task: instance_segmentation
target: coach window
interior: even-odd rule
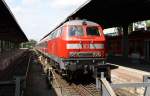
[[[61,28],[59,28],[58,30],[57,28],[57,33],[56,37],[60,37],[61,33]]]
[[[63,27],[61,27],[59,33],[60,31],[59,35],[61,36],[63,31]]]
[[[83,36],[84,34],[82,26],[70,26],[69,29],[69,36]]]
[[[54,32],[52,32],[51,35],[51,39],[55,38],[54,37]]]
[[[59,37],[59,30],[58,28],[55,32],[56,34],[56,38]]]
[[[49,37],[50,41],[52,38],[52,34],[50,34]]]
[[[100,36],[99,30],[98,27],[92,27],[94,26],[90,27],[87,27],[86,29],[87,35],[96,36]]]
[[[55,35],[53,31],[51,34],[52,37],[50,38],[54,39],[55,37]]]
[[[56,29],[53,33],[53,39],[55,39],[57,34],[57,30]]]

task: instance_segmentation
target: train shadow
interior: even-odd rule
[[[87,74],[85,76],[84,74],[82,75],[77,79],[77,78],[72,82],[74,83],[78,85],[78,84],[87,85],[92,84],[90,83],[95,83],[95,79],[91,76]]]
[[[138,60],[138,61],[134,59],[130,58],[124,59],[123,57],[119,56],[109,56],[107,59],[107,63],[110,63],[118,65],[127,67],[140,70],[148,72],[150,72],[150,63],[143,60]]]
[[[80,85],[78,84],[84,85],[88,85],[96,82],[94,78],[93,78],[91,74],[79,74],[75,77],[77,78],[72,78],[71,80],[67,80],[67,81],[70,85],[73,84]]]

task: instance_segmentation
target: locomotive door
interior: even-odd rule
[[[145,47],[144,45],[145,48],[145,52],[144,50],[145,55],[145,59],[148,61],[150,61],[150,40],[146,40],[145,43]]]

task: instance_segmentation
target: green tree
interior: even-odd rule
[[[21,46],[23,48],[31,48],[35,47],[35,46],[37,43],[37,41],[32,39],[30,39],[29,42],[22,43]]]
[[[147,20],[146,23],[146,27],[150,29],[150,20]]]

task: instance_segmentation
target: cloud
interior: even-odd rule
[[[57,8],[63,8],[69,6],[73,6],[71,7],[82,4],[86,1],[88,0],[53,0],[52,4],[51,2],[50,5],[51,6]]]
[[[38,41],[45,35],[47,34],[64,20],[69,15],[77,8],[87,0],[6,0],[6,2],[10,8],[18,22],[21,27],[29,39],[34,39]]]
[[[38,4],[42,1],[40,0],[22,0],[22,4],[29,5]]]

